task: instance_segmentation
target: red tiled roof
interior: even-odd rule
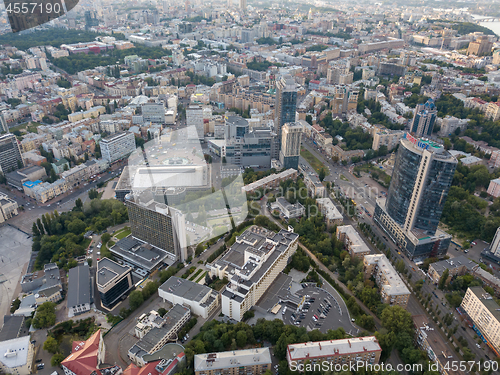
[[[97,357],[99,349],[99,345],[101,337],[101,331],[99,330],[86,341],[77,342],[73,342],[73,351],[61,364],[73,372],[78,375],[89,375],[98,368],[98,361]]]
[[[159,375],[159,372],[155,369],[156,365],[161,361],[159,360],[148,363],[143,367],[139,367],[132,363],[125,369],[122,375]]]

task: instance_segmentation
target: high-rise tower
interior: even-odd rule
[[[286,123],[282,128],[281,147],[280,154],[279,158],[282,165],[285,170],[291,168],[298,170],[300,151],[301,139],[303,131],[304,130],[302,125],[298,123]]]
[[[297,95],[297,86],[292,76],[290,75],[284,75],[276,83],[276,92],[275,115],[275,129],[281,145],[282,126],[286,123],[295,122],[296,117]]]
[[[23,159],[21,153],[20,147],[14,134],[8,133],[0,136],[0,170],[4,175],[10,172],[23,167],[24,165]]]
[[[401,140],[388,193],[387,199],[378,199],[373,220],[384,229],[396,243],[406,250],[409,257],[434,256],[444,255],[452,237],[438,229],[438,225],[452,181],[457,164],[457,160],[444,149],[442,145],[423,139],[417,139],[406,133],[406,137]]]
[[[411,127],[411,133],[416,137],[426,137],[432,135],[433,127],[436,120],[437,114],[437,110],[433,100],[429,99],[426,103],[417,105],[415,111]]]

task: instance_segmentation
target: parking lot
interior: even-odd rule
[[[347,312],[342,309],[335,297],[325,290],[314,286],[307,286],[294,294],[301,297],[305,296],[305,302],[303,306],[297,310],[288,307],[283,315],[284,307],[281,311],[282,318],[285,324],[294,324],[298,326],[306,327],[308,331],[317,329],[324,333],[331,329],[334,330],[341,327],[348,332],[353,329]]]

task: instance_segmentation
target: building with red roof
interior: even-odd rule
[[[85,341],[74,341],[71,354],[60,363],[66,375],[117,375],[122,373],[122,369],[118,366],[114,366],[100,369],[99,366],[104,362],[105,352],[104,343],[100,329]]]

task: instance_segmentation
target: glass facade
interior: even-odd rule
[[[415,227],[424,230],[434,233],[436,231],[452,181],[457,164],[437,159],[433,159],[427,176],[420,201],[416,220]]]
[[[404,225],[408,210],[422,155],[411,151],[402,144],[400,144],[394,168],[390,185],[388,192],[386,208],[387,212],[391,217],[395,221],[400,225]]]
[[[403,141],[400,146],[396,160],[391,182],[388,193],[386,208],[387,212],[397,224],[404,226],[408,216],[413,214],[414,209],[416,213],[410,229],[414,228],[422,230],[431,234],[435,233],[443,210],[457,164],[456,160],[446,152],[440,153],[433,153],[425,151],[414,146],[409,141]],[[417,200],[412,203],[412,196],[416,188]]]

